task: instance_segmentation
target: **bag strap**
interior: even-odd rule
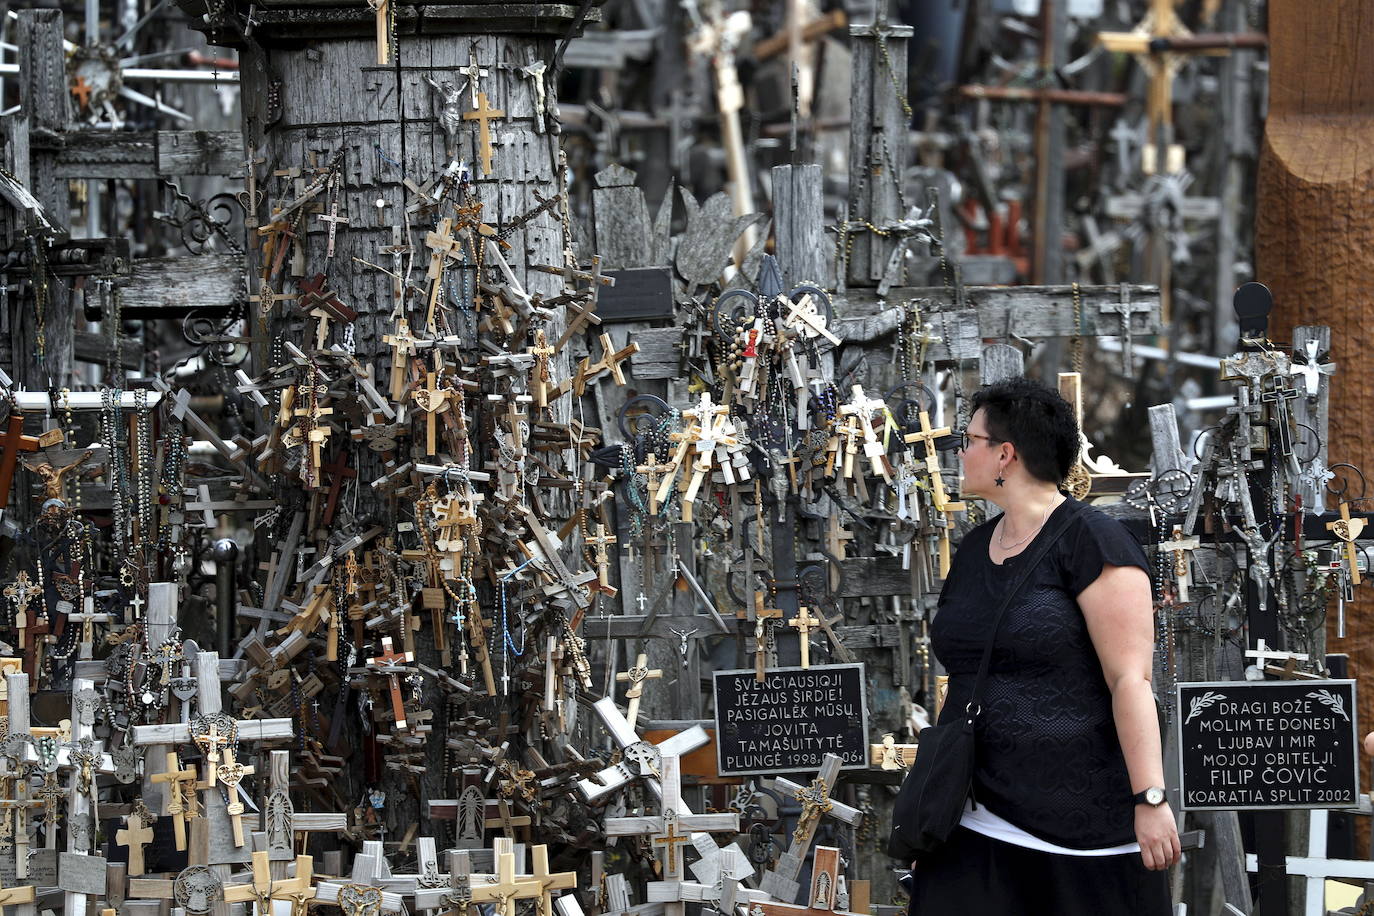
[[[1006,610],[1050,550],[1067,530],[1082,509],[1082,503],[1069,506],[1057,527],[1037,548],[1031,559],[1004,598],[995,613],[985,646],[969,703],[966,707],[966,724],[971,727],[981,708],[980,701],[989,669],[997,633]]]

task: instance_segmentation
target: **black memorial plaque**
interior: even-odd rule
[[[1182,807],[1186,810],[1250,810],[1355,807],[1358,803],[1358,772],[1355,685],[1354,680],[1254,681],[1184,683],[1178,685],[1178,741],[1181,769]]]
[[[867,717],[864,669],[862,663],[769,669],[764,683],[756,681],[754,669],[714,671],[715,718],[718,772],[722,775],[754,775],[792,773],[818,770],[826,753],[841,755],[843,769],[866,768],[868,753]]]
[[[616,280],[615,286],[601,286],[595,314],[604,322],[613,322],[675,317],[671,273],[663,266],[606,271],[605,275]]]

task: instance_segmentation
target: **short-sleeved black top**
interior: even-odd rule
[[[1111,696],[1076,597],[1097,579],[1106,564],[1150,569],[1141,546],[1120,522],[1069,497],[1054,512],[1024,551],[997,566],[987,552],[996,521],[986,523],[967,533],[954,557],[931,628],[932,649],[951,677],[940,720],[952,721],[966,708],[995,610],[1047,533],[1056,530],[1070,506],[1081,505],[1076,517],[1007,610],[997,636],[976,733],[975,800],[1014,825],[1048,842],[1074,849],[1104,848],[1134,842],[1134,807],[1128,775],[1113,718]]]

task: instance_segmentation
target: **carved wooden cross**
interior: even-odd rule
[[[478,91],[477,95],[476,110],[471,112],[464,113],[463,120],[477,120],[479,127],[479,155],[484,176],[489,176],[492,172],[493,149],[489,121],[496,118],[504,118],[507,113],[503,110],[490,109],[486,93]]]
[[[150,780],[156,784],[166,784],[167,788],[165,813],[173,819],[176,848],[180,851],[186,850],[186,827],[192,819],[198,816],[198,803],[195,789],[198,776],[195,766],[188,766],[183,769],[177,753],[173,751],[166,751],[166,772],[151,775]]]
[[[391,401],[400,401],[404,390],[409,360],[417,351],[418,339],[412,335],[408,320],[399,317],[396,322],[395,334],[383,335],[383,342],[393,349],[392,361],[390,395]]]
[[[653,515],[658,514],[659,495],[658,491],[660,477],[665,474],[674,470],[674,465],[670,462],[660,463],[656,452],[650,452],[646,455],[645,464],[636,466],[635,470],[639,473],[645,475],[649,512]]]
[[[438,377],[435,371],[427,371],[425,387],[412,391],[411,398],[426,415],[426,455],[436,455],[436,446],[437,418],[438,414],[448,409],[452,390],[438,385]]]
[[[637,657],[635,664],[626,672],[617,673],[616,678],[617,682],[630,684],[629,688],[626,692],[626,698],[629,702],[626,717],[631,726],[635,725],[646,680],[662,678],[664,672],[660,669],[650,669],[647,664],[648,660],[647,654],[640,652]]]
[[[9,494],[20,452],[35,452],[39,447],[39,438],[23,435],[23,415],[13,409],[8,420],[6,432],[0,438],[0,509],[8,505]]]
[[[217,780],[226,787],[229,799],[225,811],[232,817],[234,846],[239,847],[244,845],[242,818],[245,810],[245,806],[239,794],[239,785],[244,776],[255,773],[255,768],[242,765],[236,761],[232,750],[225,750],[224,759],[215,769]]]
[[[398,676],[398,668],[401,663],[407,663],[414,660],[414,652],[394,652],[392,638],[388,636],[381,639],[383,651],[379,656],[370,659],[370,664],[388,677],[392,706],[397,728],[405,730],[408,726]]]
[[[534,342],[526,351],[535,357],[531,373],[531,387],[534,393],[535,403],[538,407],[546,407],[548,403],[549,385],[550,379],[549,358],[557,352],[557,348],[549,345],[544,331],[540,329],[535,332]]]
[[[609,545],[617,543],[617,538],[613,535],[607,535],[605,524],[597,524],[595,536],[586,536],[584,542],[594,548],[598,571],[598,584],[603,590],[610,587],[608,576],[609,559],[608,550]]]
[[[543,881],[530,877],[516,877],[515,853],[506,852],[498,855],[498,870],[495,883],[485,885],[472,886],[471,900],[477,903],[496,903],[495,912],[501,916],[516,916],[517,901],[542,897],[545,891]]]
[[[21,570],[12,583],[4,588],[3,595],[14,603],[15,611],[15,625],[18,632],[18,647],[23,650],[26,646],[26,632],[29,626],[27,607],[40,594],[40,590],[29,577],[27,571]]]
[[[128,848],[128,876],[142,876],[145,871],[144,846],[153,840],[154,832],[138,813],[123,816],[124,826],[115,833],[115,840],[117,844]]]
[[[1352,584],[1357,586],[1362,582],[1358,567],[1358,551],[1355,543],[1365,527],[1365,518],[1350,518],[1349,501],[1341,501],[1340,506],[1341,518],[1325,525],[1343,544]]]

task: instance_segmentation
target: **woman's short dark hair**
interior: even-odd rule
[[[1039,480],[1059,484],[1066,478],[1080,455],[1080,434],[1072,407],[1057,391],[1038,381],[1024,377],[1016,377],[981,388],[972,398],[972,412],[983,409],[988,434],[995,440],[1012,443],[1029,473]]]

